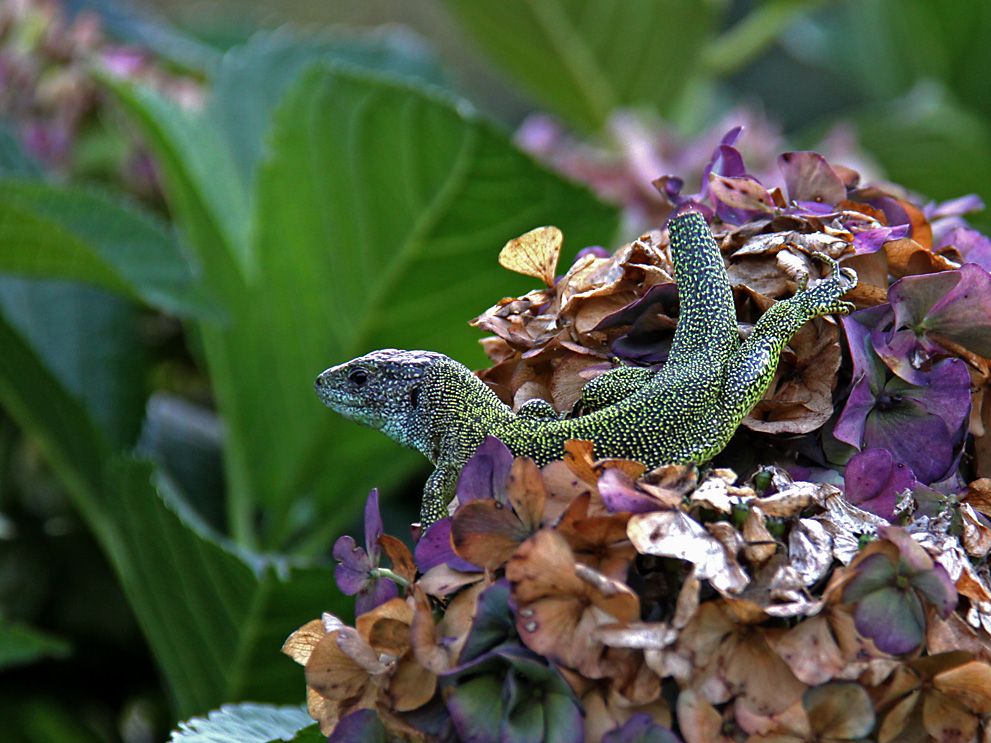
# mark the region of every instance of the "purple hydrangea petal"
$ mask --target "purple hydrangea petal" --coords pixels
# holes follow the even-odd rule
[[[897,576],[894,564],[885,554],[876,553],[866,557],[858,564],[855,577],[844,587],[841,600],[845,603],[856,603],[872,593],[894,584]]]
[[[911,578],[911,585],[936,608],[941,617],[945,619],[955,610],[958,600],[958,594],[953,582],[942,565],[936,564],[932,570],[921,572]]]
[[[820,153],[807,151],[782,153],[778,158],[778,166],[784,177],[788,198],[796,202],[809,201],[834,205],[846,198],[846,187],[841,179]]]
[[[451,518],[449,517],[434,523],[429,528],[416,545],[414,554],[416,566],[420,572],[424,573],[439,564],[446,564],[452,569],[464,572],[480,572],[481,568],[476,566],[460,557],[454,552],[451,541]]]
[[[931,221],[948,217],[959,216],[984,209],[984,203],[980,196],[974,193],[939,203],[931,203],[926,205],[924,212],[927,219]]]
[[[335,569],[335,582],[344,595],[354,596],[369,582],[372,565],[364,549],[356,544],[355,540],[349,536],[342,536],[335,543],[333,549],[333,558],[339,562]]]
[[[481,674],[449,686],[445,691],[445,702],[460,739],[472,741],[476,743],[500,743],[500,730],[504,712],[501,700],[502,695],[503,679],[495,674]]]
[[[608,510],[612,513],[623,512],[642,513],[660,510],[662,506],[657,499],[636,490],[632,485],[632,481],[618,469],[610,468],[605,471],[598,481],[598,490]]]
[[[875,390],[879,390],[883,386],[886,376],[884,365],[875,353],[872,343],[872,335],[876,330],[888,327],[893,321],[893,313],[890,306],[886,304],[855,312],[841,319],[853,363],[855,379],[866,376]]]
[[[919,320],[927,333],[947,338],[982,356],[991,356],[991,273],[979,266],[970,262],[950,274],[959,274],[959,282],[931,307],[927,315]],[[896,321],[900,320],[896,306],[893,300],[891,305],[896,308]],[[898,284],[917,277],[905,277]],[[901,295],[906,291],[902,288]]]
[[[638,713],[629,718],[624,724],[606,733],[602,738],[602,743],[681,743],[681,739],[666,727],[656,724],[648,713]]]
[[[357,594],[355,604],[356,615],[359,616],[392,599],[399,595],[397,584],[386,578],[373,577],[368,580],[366,584]]]
[[[896,462],[888,450],[872,448],[864,450],[856,455],[847,463],[844,473],[844,489],[847,500],[860,508],[890,520],[894,517],[894,511],[899,495],[916,484],[912,471],[902,463]]]
[[[909,225],[900,225],[893,227],[885,226],[857,231],[854,235],[854,246],[856,255],[862,255],[874,253],[881,249],[886,242],[906,237],[909,230]]]
[[[834,427],[833,436],[838,440],[859,449],[863,444],[866,421],[875,404],[875,398],[870,386],[870,381],[866,376],[860,378],[855,384]]]
[[[371,563],[377,566],[380,553],[379,540],[384,532],[383,525],[380,513],[378,491],[373,488],[367,497],[364,512],[365,546]]]
[[[388,740],[385,728],[379,719],[375,711],[371,709],[360,709],[340,719],[328,738],[328,743],[384,743]]]
[[[905,400],[913,400],[928,412],[939,417],[945,424],[952,437],[956,435],[968,420],[970,411],[970,376],[965,362],[956,358],[949,358],[936,363],[928,374],[924,385],[910,385],[896,379],[889,382],[886,388],[899,395]]]
[[[966,262],[976,264],[991,272],[991,238],[971,228],[963,226],[958,226],[949,231],[940,242],[939,247],[954,246]]]
[[[770,194],[759,181],[749,176],[726,177],[713,173],[709,179],[709,194],[717,215],[722,221],[738,225],[762,217],[766,217],[775,211],[775,204]]]
[[[478,660],[494,649],[512,640],[516,635],[514,613],[510,606],[511,600],[509,584],[506,579],[500,579],[481,592],[476,603],[476,609],[468,635],[458,660],[461,667]]]
[[[919,481],[925,484],[937,481],[945,475],[954,462],[953,443],[944,421],[936,415],[930,414],[914,401],[902,400],[884,409],[875,408],[867,417],[864,429],[863,446],[886,449],[898,460],[909,466]],[[887,406],[882,397],[877,402]]]
[[[513,460],[513,455],[505,444],[495,437],[487,436],[465,465],[458,480],[457,495],[459,505],[463,505],[474,500],[493,499],[506,504],[506,487]]]
[[[924,611],[920,600],[914,591],[890,586],[869,594],[858,603],[854,611],[855,626],[861,634],[872,639],[881,651],[894,655],[906,654],[918,648],[923,639],[926,625]]]

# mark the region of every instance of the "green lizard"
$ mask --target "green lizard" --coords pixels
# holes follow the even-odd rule
[[[668,361],[658,372],[625,366],[606,373],[586,385],[581,400],[585,415],[562,420],[545,401],[530,401],[516,414],[465,366],[444,355],[426,351],[380,350],[323,371],[316,380],[316,391],[326,405],[351,420],[379,430],[404,445],[422,452],[436,467],[425,486],[420,516],[424,527],[446,516],[463,465],[488,434],[500,438],[516,456],[530,457],[540,466],[564,456],[563,443],[570,439],[592,440],[596,456],[634,459],[651,468],[666,463],[703,463],[723,449],[743,418],[761,398],[771,381],[784,346],[809,319],[832,313],[847,314],[854,306],[839,299],[857,284],[857,274],[825,256],[816,256],[830,266],[831,274],[809,290],[803,281],[795,295],[776,303],[764,313],[745,342],[739,338],[730,284],[719,250],[701,214],[690,211],[669,220],[670,247],[680,302],[680,313]]]

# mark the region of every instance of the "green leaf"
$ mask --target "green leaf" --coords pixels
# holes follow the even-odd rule
[[[553,223],[562,228],[570,255],[587,244],[610,244],[618,215],[585,191],[546,171],[512,147],[507,138],[470,114],[463,104],[401,83],[340,69],[315,69],[293,87],[278,114],[270,141],[271,156],[259,172],[253,230],[259,277],[229,310],[237,319],[222,334],[226,358],[238,360],[235,368],[212,375],[222,410],[228,421],[229,473],[243,479],[233,493],[234,523],[246,523],[258,503],[285,516],[290,504],[312,503],[305,528],[318,527],[311,540],[323,550],[353,510],[341,507],[342,501],[358,505],[372,486],[387,487],[418,460],[376,432],[362,430],[323,409],[313,392],[313,379],[325,367],[383,346],[438,350],[471,364],[483,359],[467,320],[498,299],[533,284],[498,267],[496,255],[506,240],[540,224]]]
[[[211,711],[206,717],[197,717],[181,723],[170,739],[172,743],[230,743],[234,741],[241,743],[267,743],[271,741],[296,741],[296,733],[313,726],[314,722],[303,707],[279,706],[246,703],[237,705],[225,705],[218,710]]]
[[[603,124],[610,113],[619,106],[645,104],[669,112],[678,95],[691,80],[705,42],[711,38],[724,3],[710,0],[626,0],[622,2],[589,2],[585,0],[504,0],[498,3],[469,0],[445,0],[447,4],[481,46],[547,108],[583,128],[595,130]]]
[[[74,279],[94,284],[144,301],[153,306],[179,314],[203,313],[208,306],[197,285],[193,269],[172,236],[155,220],[116,198],[94,191],[85,191],[38,182],[0,181],[0,271],[34,277]]]
[[[63,657],[69,654],[70,647],[68,642],[23,625],[0,620],[0,670],[33,662],[42,658]]]
[[[856,116],[856,124],[862,144],[880,162],[888,179],[936,200],[949,199],[972,192],[980,194],[986,203],[991,203],[991,186],[986,175],[991,171],[991,126],[971,109],[955,100],[943,88],[928,84],[917,89],[910,95],[897,102],[875,107]],[[968,217],[976,226],[991,230],[991,213],[985,211]]]
[[[345,614],[344,600],[338,594],[332,607],[331,569],[298,567],[276,558],[262,557],[228,547],[200,525],[186,505],[175,496],[152,486],[153,467],[146,463],[120,457],[108,468],[106,508],[115,532],[115,570],[175,698],[179,711],[184,714],[207,710],[225,701],[247,699],[283,702],[299,699],[303,685],[302,669],[279,651],[289,633],[326,609]]]
[[[227,52],[212,79],[212,89],[206,115],[222,131],[245,184],[253,183],[257,164],[266,150],[266,139],[272,124],[272,115],[286,90],[308,66],[319,61],[355,66],[408,79],[438,84],[443,83],[443,73],[436,58],[416,36],[396,28],[384,28],[365,33],[302,35],[283,30],[256,33],[245,43]]]
[[[252,263],[248,245],[249,207],[247,186],[241,178],[223,132],[204,117],[194,115],[149,89],[105,77],[104,83],[139,124],[161,167],[170,209],[184,237],[194,249],[208,288],[222,297],[238,291]]]
[[[65,390],[83,404],[91,419],[100,426],[103,438],[117,446],[126,447],[133,444],[139,431],[144,413],[147,358],[138,336],[138,311],[132,303],[99,289],[71,282],[30,280],[0,277],[0,309],[8,321],[32,347]]]
[[[107,554],[166,679],[178,710],[186,715],[210,709],[226,701],[244,699],[286,702],[298,699],[302,688],[301,669],[278,651],[288,634],[324,609],[347,613],[341,597],[333,607],[330,568],[310,568],[234,550],[198,524],[188,507],[173,494],[158,491],[152,484],[153,467],[123,456],[114,460],[104,435],[97,429],[83,405],[63,386],[25,340],[0,313],[0,401],[22,427],[36,439]]]

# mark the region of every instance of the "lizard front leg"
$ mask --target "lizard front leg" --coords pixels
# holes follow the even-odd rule
[[[759,318],[751,334],[727,363],[724,392],[720,399],[721,417],[732,421],[733,429],[763,396],[769,386],[777,367],[782,350],[803,325],[811,319],[830,314],[847,314],[855,309],[853,304],[839,299],[857,285],[858,278],[854,270],[839,267],[836,261],[822,254],[813,254],[815,258],[827,264],[831,270],[831,274],[809,290],[805,287],[806,281],[801,282],[797,294],[773,305]]]
[[[424,529],[449,515],[448,506],[455,496],[461,468],[450,464],[438,464],[435,470],[425,483],[421,505],[421,527]]]

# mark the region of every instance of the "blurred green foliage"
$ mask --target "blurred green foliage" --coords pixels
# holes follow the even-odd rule
[[[533,162],[513,146],[505,125],[480,116],[464,96],[457,64],[441,62],[428,45],[392,28],[314,36],[285,30],[258,34],[224,53],[171,27],[126,14],[105,0],[92,4],[124,39],[176,51],[170,62],[204,80],[208,93],[205,109],[193,114],[146,87],[102,77],[127,126],[140,132],[160,168],[168,213],[155,216],[115,188],[49,178],[0,126],[0,399],[21,434],[4,421],[4,449],[42,458],[58,478],[73,509],[39,498],[44,468],[0,492],[0,560],[16,555],[27,572],[42,559],[27,536],[30,523],[84,525],[103,551],[161,673],[171,706],[166,723],[234,701],[301,702],[302,674],[277,648],[290,631],[323,610],[341,611],[326,562],[329,547],[355,516],[371,485],[416,497],[421,463],[382,437],[345,423],[321,408],[310,386],[322,368],[377,347],[425,347],[481,365],[476,336],[464,323],[498,298],[527,289],[528,283],[499,269],[494,257],[504,241],[542,223],[561,226],[570,255],[587,244],[615,245],[619,210]],[[616,106],[642,107],[690,128],[747,97],[759,99],[803,141],[841,118],[854,124],[863,144],[894,180],[937,199],[975,191],[991,199],[991,84],[987,78],[991,13],[984,0],[959,0],[952,9],[922,0],[719,2],[444,1],[450,22],[539,110],[549,110],[592,138]],[[47,616],[44,601],[21,603],[14,579],[0,584],[0,690],[26,677],[44,685],[77,650],[76,632]],[[122,717],[91,724],[41,689],[16,717],[26,740],[88,740],[127,735]],[[201,477],[165,440],[192,432],[188,418],[160,416],[165,392],[213,404],[224,432],[199,439],[222,450],[223,483],[206,456]],[[22,676],[33,660],[39,676]]]

